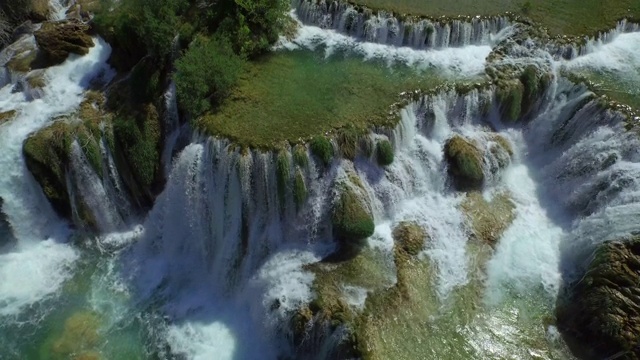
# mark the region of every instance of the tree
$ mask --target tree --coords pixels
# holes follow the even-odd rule
[[[193,116],[197,116],[210,109],[212,102],[218,103],[228,94],[237,81],[244,64],[242,58],[235,54],[229,41],[219,36],[208,39],[201,37],[197,38],[191,46],[181,58],[176,61],[176,70],[175,77],[178,99],[181,107]]]

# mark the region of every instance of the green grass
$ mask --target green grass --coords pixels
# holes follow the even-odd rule
[[[466,0],[451,1],[447,0],[357,0],[353,2],[376,9],[385,9],[405,14],[430,16],[485,15],[492,15],[508,11],[527,16],[548,29],[552,35],[571,35],[592,34],[598,31],[613,28],[618,20],[625,17],[639,19],[640,15],[640,0],[611,0],[607,1],[597,0]],[[524,5],[530,2],[530,6]]]
[[[208,114],[196,121],[198,127],[208,134],[226,137],[243,146],[271,148],[282,142],[300,143],[332,130],[349,126],[362,131],[373,125],[388,124],[389,106],[398,101],[401,91],[431,88],[444,82],[434,71],[419,73],[406,67],[391,67],[375,62],[364,62],[360,59],[334,56],[328,60],[319,54],[308,51],[276,52],[250,65],[242,76],[238,86],[215,113]]]

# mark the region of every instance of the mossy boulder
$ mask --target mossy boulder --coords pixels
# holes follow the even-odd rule
[[[392,234],[397,247],[408,255],[415,256],[419,254],[424,248],[427,237],[425,230],[418,224],[414,222],[405,222],[400,223],[399,225],[395,227]]]
[[[459,135],[455,135],[445,143],[444,150],[445,159],[448,166],[448,172],[456,188],[463,191],[475,189],[480,189],[483,185],[485,178],[483,171],[483,157],[482,150],[470,140]]]
[[[99,331],[100,319],[94,312],[82,311],[74,314],[65,321],[63,330],[59,337],[53,341],[50,352],[52,359],[100,359],[95,351],[100,342]]]
[[[316,136],[311,140],[310,145],[310,149],[313,154],[319,159],[320,159],[324,166],[330,165],[333,159],[334,155],[334,150],[330,140],[323,136]]]
[[[304,175],[301,169],[297,168],[295,173],[294,180],[294,184],[293,195],[297,210],[301,209],[304,204],[306,200],[308,195],[308,191],[305,182]]]
[[[506,82],[499,84],[496,90],[502,116],[507,122],[515,122],[521,117],[522,111],[522,106],[525,87],[519,80],[514,80],[512,81]]]
[[[469,192],[460,206],[463,213],[466,217],[472,233],[473,238],[493,246],[495,246],[504,232],[511,224],[515,218],[515,207],[509,194],[505,192],[494,195],[490,201],[484,198],[483,194],[479,192]]]
[[[341,242],[348,243],[355,243],[367,238],[373,234],[375,226],[373,222],[373,217],[368,201],[360,191],[358,191],[351,186],[344,186],[333,208],[332,221],[334,234]]]
[[[281,206],[283,209],[286,199],[286,194],[288,190],[290,182],[291,172],[291,166],[288,153],[286,150],[283,150],[278,153],[276,160],[276,169],[277,181],[278,195]]]
[[[41,52],[38,60],[40,67],[47,67],[60,64],[66,60],[70,53],[85,55],[93,45],[93,41],[90,35],[88,34],[89,26],[83,23],[76,21],[61,21],[59,22],[50,22],[44,23],[40,29],[35,32],[35,38]]]
[[[640,359],[640,235],[631,238],[607,242],[599,246],[584,276],[577,283],[567,286],[567,293],[559,297],[557,309],[558,326],[570,345],[582,359]]]
[[[307,169],[309,162],[309,158],[307,152],[306,147],[301,145],[298,145],[294,147],[292,156],[293,158],[293,162],[298,166],[303,169]]]
[[[499,134],[490,134],[488,140],[488,145],[489,155],[492,160],[491,160],[489,165],[489,169],[491,173],[495,174],[507,167],[511,162],[514,152],[513,148],[510,142],[503,136]]]
[[[388,140],[383,140],[378,143],[376,147],[376,155],[377,161],[380,166],[387,166],[394,162],[394,152],[393,148],[391,144]]]
[[[57,120],[49,126],[38,131],[26,139],[23,145],[23,152],[27,167],[41,187],[45,195],[59,215],[68,219],[72,218],[71,205],[67,185],[66,176],[71,159],[71,147],[74,141],[77,141],[87,160],[98,176],[102,176],[102,157],[100,146],[102,135],[101,124],[106,121],[108,126],[110,121],[108,117],[104,117],[100,110],[104,100],[101,94],[96,92],[88,92],[76,113]],[[82,220],[89,225],[93,223],[91,212],[80,200],[76,207],[81,213]]]
[[[3,123],[8,121],[14,117],[16,113],[16,111],[14,110],[9,110],[11,111],[1,112],[0,113],[0,124],[4,124]]]
[[[70,147],[74,138],[71,124],[64,121],[57,121],[50,126],[39,131],[26,139],[23,146],[23,150],[27,167],[41,187],[45,195],[51,203],[54,209],[62,216],[67,218],[71,218],[71,207],[66,180],[66,172],[70,156]]]

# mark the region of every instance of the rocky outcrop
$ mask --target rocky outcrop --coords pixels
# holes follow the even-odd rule
[[[575,284],[568,287],[566,296],[561,296],[557,308],[557,314],[559,327],[576,353],[586,359],[640,359],[640,236],[636,235],[632,238],[604,243],[596,251],[585,275]]]
[[[40,50],[40,55],[39,62],[41,62],[40,67],[47,67],[60,64],[72,53],[81,55],[85,55],[93,45],[93,40],[89,34],[88,36],[89,26],[77,21],[62,21],[58,22],[52,22],[44,23],[40,29],[34,33],[35,38]]]

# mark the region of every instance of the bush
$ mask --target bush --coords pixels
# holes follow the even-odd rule
[[[391,144],[388,140],[383,140],[377,144],[376,152],[377,154],[377,161],[380,166],[386,166],[391,164],[394,160],[394,151]]]
[[[332,145],[330,141],[326,137],[320,136],[316,136],[311,140],[310,147],[312,153],[321,160],[324,165],[326,166],[330,165],[334,155],[334,150]]]
[[[218,103],[229,94],[232,88],[237,82],[241,71],[244,65],[244,61],[234,53],[229,42],[218,36],[211,39],[198,38],[184,55],[176,63],[176,69],[175,80],[178,98],[181,107],[193,116],[198,116],[211,108],[212,101]]]

